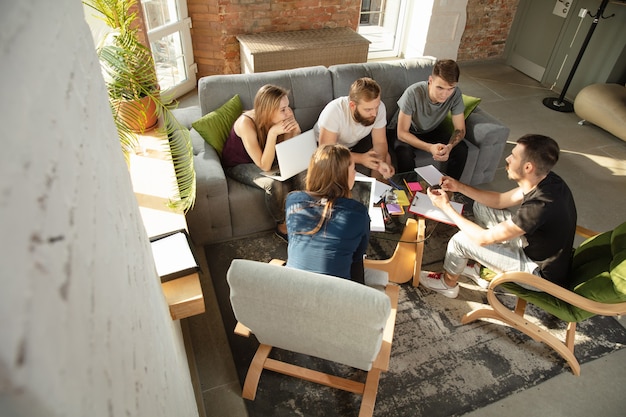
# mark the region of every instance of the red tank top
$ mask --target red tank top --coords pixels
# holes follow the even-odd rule
[[[230,131],[230,132],[222,151],[222,157],[221,159],[223,167],[228,168],[242,164],[253,163],[243,144],[242,139],[236,133],[233,126]],[[251,117],[244,114],[247,117],[254,122],[254,121]]]

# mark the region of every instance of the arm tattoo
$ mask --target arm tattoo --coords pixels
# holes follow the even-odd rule
[[[452,134],[448,142],[448,144],[449,144],[453,147],[462,139],[461,136],[461,131],[458,129],[456,129]]]

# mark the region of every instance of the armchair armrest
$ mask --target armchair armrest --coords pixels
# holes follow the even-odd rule
[[[488,113],[478,107],[470,114],[466,120],[466,134],[465,139],[480,149],[476,163],[476,167],[469,184],[476,185],[491,182],[493,179],[504,150],[510,130],[499,121]]]
[[[193,208],[187,212],[186,217],[191,236],[195,244],[203,245],[211,241],[227,239],[232,236],[232,232],[227,180],[218,155],[214,148],[205,142],[202,151],[194,156],[194,166],[196,173],[196,200]],[[199,134],[192,129],[192,137]]]
[[[502,142],[506,142],[510,130],[489,113],[479,107],[477,107],[466,119],[466,134],[465,139],[480,148],[481,146],[490,145],[495,145]]]
[[[576,228],[576,234],[585,238],[589,238],[598,235],[599,233],[590,229],[577,225]]]
[[[200,106],[190,106],[190,107],[174,109],[171,111],[174,116],[183,127],[190,129],[193,122],[194,122],[202,117]]]
[[[234,332],[236,334],[243,337],[249,337],[252,333],[250,329],[241,323],[237,322]]]
[[[569,290],[547,280],[525,272],[505,272],[498,275],[492,279],[489,285],[487,297],[491,305],[494,306],[496,302],[494,290],[496,287],[505,283],[523,284],[532,286],[563,301],[595,314],[609,316],[614,316],[626,314],[626,302],[613,304],[597,302],[581,296]]]

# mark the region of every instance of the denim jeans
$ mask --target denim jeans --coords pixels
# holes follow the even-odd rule
[[[304,189],[306,173],[306,170],[299,174],[285,181],[278,181],[263,175],[261,169],[253,163],[239,165],[225,169],[225,173],[233,179],[244,184],[262,189],[265,193],[265,203],[268,211],[277,224],[285,223],[285,201],[287,194],[291,191]]]
[[[541,276],[538,265],[526,255],[522,248],[526,245],[523,235],[510,241],[483,246],[476,244],[464,232],[459,231],[449,240],[444,262],[444,268],[450,275],[459,275],[464,269],[469,259],[473,259],[482,265],[497,273],[508,271],[522,271]],[[511,218],[512,213],[507,210],[493,209],[478,203],[474,203],[473,210],[476,223],[486,228],[490,228],[501,222]]]

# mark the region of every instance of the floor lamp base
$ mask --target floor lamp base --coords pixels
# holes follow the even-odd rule
[[[569,113],[575,111],[572,103],[566,100],[560,100],[557,98],[551,97],[547,97],[542,101],[545,106],[551,109],[556,111]]]

